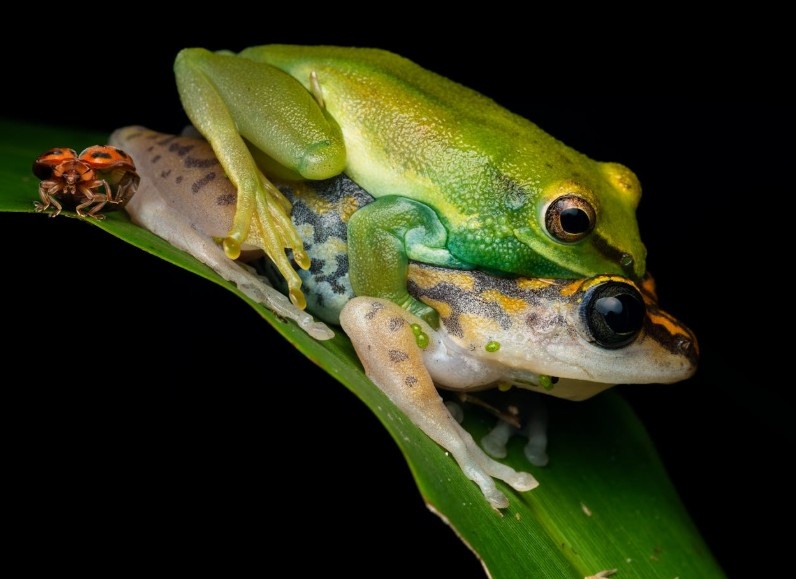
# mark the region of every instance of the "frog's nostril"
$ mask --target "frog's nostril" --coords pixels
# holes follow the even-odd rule
[[[620,265],[624,270],[632,272],[634,265],[634,259],[632,255],[625,253],[620,257]]]
[[[699,346],[696,338],[689,336],[679,336],[675,344],[676,350],[689,359],[696,363],[699,357]]]

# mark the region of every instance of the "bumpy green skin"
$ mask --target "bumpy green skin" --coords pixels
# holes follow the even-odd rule
[[[411,298],[406,290],[406,268],[409,259],[444,266],[537,277],[578,278],[606,272],[640,279],[645,271],[645,253],[634,214],[640,198],[640,186],[633,172],[619,164],[595,162],[550,136],[529,121],[510,112],[484,96],[398,56],[382,50],[317,46],[268,45],[242,50],[234,69],[225,66],[237,57],[190,48],[180,54],[176,68],[179,86],[191,86],[197,71],[214,86],[212,90],[180,90],[190,117],[211,128],[223,117],[224,133],[235,129],[282,166],[313,179],[328,177],[344,165],[344,172],[378,200],[354,215],[349,224],[351,280],[356,294],[388,298],[425,317],[430,309]],[[555,197],[575,194],[594,208],[596,226],[580,240],[563,242],[546,232],[545,212]],[[271,90],[265,98],[254,93],[272,77],[279,80],[282,99]],[[291,82],[271,67],[284,71],[307,89],[302,96],[289,86]],[[245,163],[225,163],[212,137],[200,127],[229,171],[236,171]],[[323,109],[313,110],[312,95],[323,102]],[[320,96],[309,80],[316,73]]]

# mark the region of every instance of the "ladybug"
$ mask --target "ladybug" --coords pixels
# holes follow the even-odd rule
[[[85,149],[78,158],[87,164],[104,179],[115,193],[114,198],[109,201],[123,208],[135,192],[140,181],[134,162],[131,156],[121,149],[110,145],[95,145]]]
[[[53,148],[41,154],[33,163],[33,172],[41,181],[39,188],[40,202],[35,202],[36,212],[43,212],[51,206],[55,208],[50,217],[60,214],[63,203],[73,206],[79,216],[104,219],[104,215],[98,213],[110,202],[112,210],[124,207],[135,192],[140,181],[132,158],[125,151],[109,145],[93,145],[77,155],[73,148]]]

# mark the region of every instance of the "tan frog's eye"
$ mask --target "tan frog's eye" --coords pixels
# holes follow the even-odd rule
[[[557,198],[548,206],[545,218],[545,225],[548,232],[552,237],[564,243],[572,243],[582,240],[592,231],[596,223],[596,211],[589,201],[577,195],[568,194]]]
[[[640,292],[631,284],[615,281],[606,281],[590,289],[585,296],[581,305],[581,315],[591,339],[600,346],[607,349],[619,349],[633,342],[641,330],[646,316],[646,308]]]

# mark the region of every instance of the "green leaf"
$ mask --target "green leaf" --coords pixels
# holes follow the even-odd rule
[[[531,470],[541,483],[537,489],[521,494],[498,482],[512,505],[500,513],[490,507],[474,484],[463,476],[453,459],[401,414],[366,377],[350,343],[341,331],[328,342],[317,342],[292,323],[282,321],[251,300],[204,265],[130,222],[124,212],[111,212],[104,221],[87,220],[92,224],[132,245],[224,287],[248,303],[286,340],[354,393],[378,417],[402,451],[419,490],[429,507],[446,521],[483,562],[490,575],[495,578],[522,577],[577,578],[616,568],[616,577],[683,577],[718,578],[725,577],[683,506],[644,429],[626,402],[612,390],[583,403],[548,400],[551,464],[544,468],[529,468],[522,453],[521,440],[511,441],[508,463],[520,470]],[[0,121],[0,212],[32,212],[38,182],[31,172],[31,162],[44,150],[58,144],[79,148],[102,142],[106,136],[75,131],[37,127]],[[478,440],[492,426],[492,418],[472,407],[467,413],[465,425]]]

